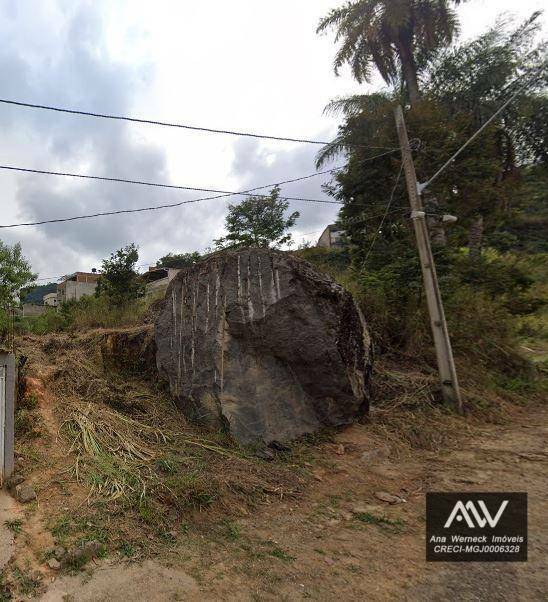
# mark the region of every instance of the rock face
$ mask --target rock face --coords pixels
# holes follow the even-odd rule
[[[368,386],[372,364],[370,340],[365,323],[350,294],[328,277],[317,272],[305,261],[286,253],[254,248],[216,254],[178,273],[168,287],[164,304],[155,323],[156,356],[159,373],[168,381],[172,395],[186,415],[216,427],[225,427],[241,443],[284,441],[315,431],[324,426],[338,426],[350,423],[368,410]]]

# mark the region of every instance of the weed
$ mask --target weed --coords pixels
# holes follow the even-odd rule
[[[28,395],[25,395],[19,398],[17,404],[18,408],[24,408],[28,410],[35,410],[38,406],[38,397],[33,393]]]
[[[241,538],[241,530],[240,526],[233,522],[226,520],[224,523],[227,540],[235,541]]]
[[[4,525],[13,533],[16,534],[20,534],[22,530],[22,526],[23,522],[19,519],[14,519],[16,520],[8,520],[4,521]]]
[[[128,558],[130,558],[134,556],[136,552],[136,551],[135,547],[129,542],[125,541],[120,544],[119,549],[120,553],[124,556]]]
[[[296,560],[296,558],[290,555],[280,548],[276,548],[278,547],[272,549],[267,552],[269,555],[279,559],[286,562],[290,562]]]
[[[19,407],[15,413],[14,422],[14,428],[16,437],[23,439],[35,439],[41,436],[40,417],[35,412],[25,407]]]
[[[59,543],[63,543],[66,539],[72,529],[72,524],[70,518],[66,515],[61,515],[50,528],[51,533]]]
[[[28,568],[23,570],[16,566],[13,570],[12,573],[17,585],[19,592],[24,596],[30,596],[34,597],[37,593],[41,583],[41,578],[39,573],[31,574]]]
[[[190,527],[188,523],[182,523],[179,528],[181,533],[185,535],[187,535]]]
[[[400,532],[404,526],[404,522],[400,519],[393,520],[386,517],[378,517],[370,513],[357,513],[354,515],[356,519],[364,523],[377,525],[382,528],[386,528],[394,532]]]

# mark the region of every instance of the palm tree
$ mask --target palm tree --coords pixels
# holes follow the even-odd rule
[[[337,75],[341,66],[348,63],[357,82],[370,81],[372,66],[376,68],[387,84],[395,84],[403,77],[411,105],[416,105],[420,99],[418,72],[435,50],[450,43],[459,30],[456,13],[451,5],[456,5],[466,0],[354,0],[339,8],[333,10],[319,22],[317,33],[322,33],[330,29],[336,29],[336,41],[343,41],[334,59],[334,70]]]

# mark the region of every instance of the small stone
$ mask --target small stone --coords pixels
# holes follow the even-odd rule
[[[55,559],[59,561],[62,560],[66,553],[66,549],[62,546],[56,546],[53,551],[53,556],[54,554]]]
[[[268,461],[272,461],[275,459],[275,455],[273,451],[267,448],[261,448],[256,450],[254,455],[259,458]]]
[[[279,441],[275,440],[269,443],[269,447],[270,447],[276,451],[284,453],[288,453],[292,451],[291,447]]]
[[[54,558],[50,558],[47,562],[48,567],[53,570],[59,570],[61,567],[61,565],[59,561]]]
[[[389,453],[389,450],[385,448],[377,448],[365,451],[361,455],[361,459],[369,463],[381,460],[387,457]]]
[[[14,473],[6,482],[6,487],[10,490],[14,489],[17,485],[19,485],[24,482],[25,478],[24,476],[19,473]]]
[[[98,541],[92,540],[93,541],[88,541],[82,544],[65,555],[63,559],[64,564],[72,565],[77,564],[83,565],[93,558],[94,558],[100,553],[102,546]]]
[[[36,499],[36,493],[33,487],[29,485],[24,484],[20,484],[15,487],[15,496],[17,500],[21,503],[27,503],[32,501]]]
[[[327,556],[324,557],[324,561],[327,565],[331,566],[335,564],[335,561],[331,558]]]
[[[344,520],[350,520],[353,518],[353,514],[350,512],[344,511],[340,513],[341,518]]]
[[[387,503],[392,504],[404,503],[407,501],[402,498],[383,491],[379,491],[374,494],[376,498]]]
[[[340,444],[338,444],[335,448],[335,454],[340,455],[344,455],[345,453],[345,449],[344,445]]]

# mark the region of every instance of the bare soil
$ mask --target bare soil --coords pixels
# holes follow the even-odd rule
[[[465,420],[447,412],[433,401],[434,376],[402,362],[377,368],[376,386],[390,393],[390,401],[374,409],[369,423],[356,425],[325,439],[294,446],[293,452],[269,462],[241,454],[220,439],[211,447],[192,426],[147,383],[106,370],[97,351],[103,332],[95,331],[74,340],[70,335],[28,336],[20,343],[28,359],[21,428],[25,434],[18,442],[18,469],[39,494],[36,501],[22,506],[3,494],[0,500],[0,602],[9,588],[15,600],[38,598],[51,601],[272,600],[545,600],[548,589],[548,497],[547,406],[518,397],[511,403],[473,383],[465,391],[467,399],[475,399]],[[526,491],[529,495],[529,561],[525,563],[425,563],[425,495],[426,491]],[[118,432],[121,423],[152,425],[168,435],[179,467],[167,485],[181,487],[170,498],[162,488],[155,498],[150,486],[157,480],[147,479],[147,496],[155,503],[147,516],[140,515],[139,498],[101,498],[100,491],[91,491],[85,451],[76,449],[61,427],[80,412],[88,412],[92,425]],[[54,545],[72,546],[82,537],[102,540],[107,555],[76,571],[50,569],[46,563]],[[143,474],[155,474],[157,461],[173,461],[165,442],[142,438],[142,431],[119,431],[146,452],[151,445],[154,453],[143,460]],[[401,498],[402,503],[387,504],[380,492]],[[177,506],[188,490],[194,493],[185,507]],[[195,503],[211,493],[213,504]],[[187,473],[196,475],[197,482],[183,481]],[[74,530],[60,540],[65,524]]]
[[[548,589],[548,529],[547,408],[539,407],[518,411],[503,425],[485,425],[460,439],[459,447],[443,452],[418,451],[402,456],[386,455],[385,441],[367,425],[356,425],[337,435],[335,443],[323,444],[309,463],[314,481],[300,499],[263,506],[253,513],[236,520],[181,534],[161,558],[141,564],[104,560],[89,574],[56,578],[49,586],[43,600],[276,600],[545,600]],[[433,491],[527,491],[529,495],[529,561],[525,563],[425,563],[424,492]],[[380,490],[403,497],[406,503],[390,505],[374,496]],[[356,511],[388,519],[389,523],[371,524],[359,521]]]

